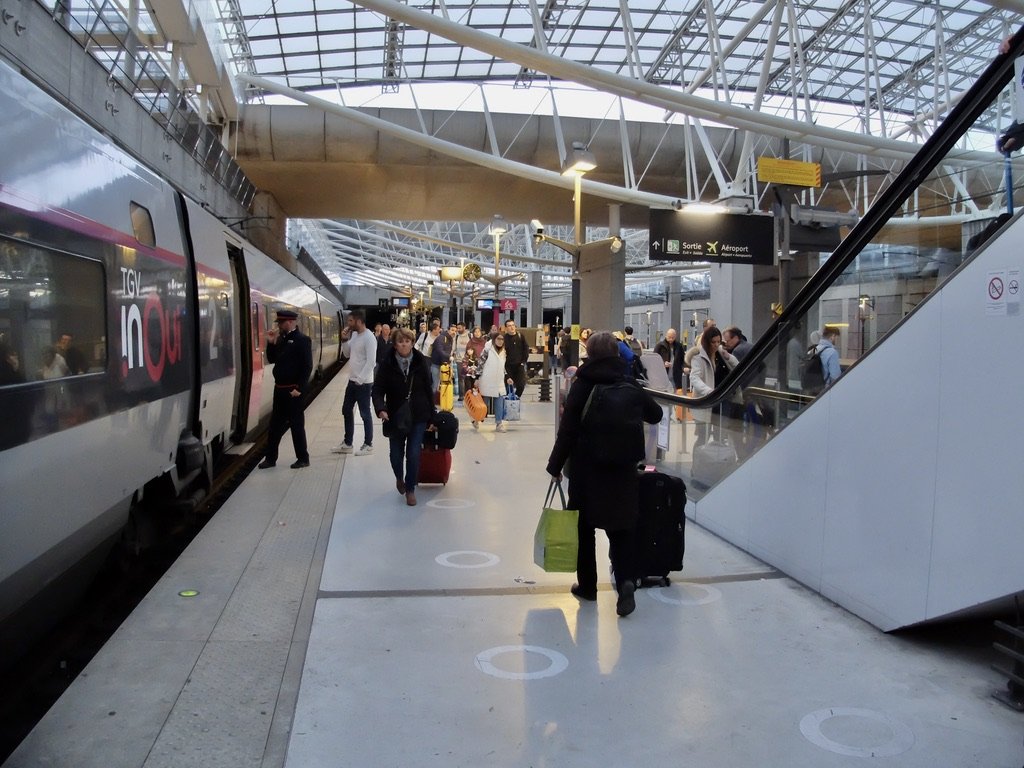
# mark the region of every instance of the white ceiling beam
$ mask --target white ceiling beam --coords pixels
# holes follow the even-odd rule
[[[420,29],[505,60],[514,62],[561,79],[575,82],[661,108],[744,129],[836,150],[904,159],[916,154],[921,145],[875,136],[865,135],[763,113],[754,113],[745,107],[717,102],[594,68],[532,49],[410,7],[395,0],[354,0],[358,5],[401,20]],[[991,163],[995,152],[955,151],[949,156],[952,161]]]
[[[242,73],[237,76],[239,80],[267,91],[285,96],[327,112],[341,116],[363,125],[421,147],[483,167],[533,181],[569,190],[573,189],[574,179],[562,176],[559,171],[549,171],[468,148],[391,123],[356,110],[341,106],[263,78]],[[583,190],[588,194],[623,203],[629,203],[662,209],[678,207],[680,200],[670,196],[625,189],[614,185],[583,179]]]

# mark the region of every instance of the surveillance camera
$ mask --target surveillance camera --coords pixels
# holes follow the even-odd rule
[[[531,219],[531,227],[533,228],[535,237],[538,236],[543,235],[544,231],[544,227],[540,220],[536,219]]]

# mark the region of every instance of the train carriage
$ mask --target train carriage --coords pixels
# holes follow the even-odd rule
[[[5,658],[53,616],[83,581],[80,573],[100,560],[146,495],[183,496],[209,485],[216,456],[233,442],[252,439],[269,418],[273,379],[263,351],[272,312],[287,307],[300,312],[313,339],[317,371],[337,360],[340,307],[276,263],[5,64],[0,61],[0,138],[6,150],[0,157],[0,429],[0,652]]]

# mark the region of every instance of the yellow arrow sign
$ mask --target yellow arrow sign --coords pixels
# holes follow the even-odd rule
[[[808,187],[821,187],[821,165],[817,163],[804,162],[763,156],[758,159],[757,173],[759,182],[774,183]]]

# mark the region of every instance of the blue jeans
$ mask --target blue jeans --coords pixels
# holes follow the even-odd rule
[[[427,426],[427,422],[415,422],[407,437],[390,437],[390,461],[396,479],[401,479],[403,475],[403,458],[405,463],[404,472],[404,482],[407,493],[413,492],[417,483],[423,439]]]
[[[496,424],[503,421],[505,416],[505,400],[503,396],[498,397],[489,397],[488,400],[490,401],[491,409],[495,417]]]
[[[353,407],[357,402],[364,429],[364,445],[372,445],[373,435],[373,426],[371,406],[372,383],[360,384],[349,382],[346,389],[342,410],[344,421],[344,442],[348,445],[353,445],[354,431],[354,422]]]

